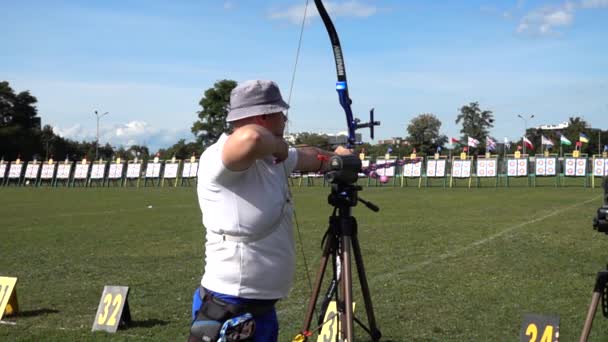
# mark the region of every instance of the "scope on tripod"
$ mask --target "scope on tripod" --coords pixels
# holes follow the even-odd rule
[[[604,191],[604,203],[602,207],[598,208],[596,215],[593,220],[593,226],[596,231],[608,234],[608,177],[604,177],[603,184],[602,184]]]
[[[338,184],[353,184],[357,182],[359,173],[362,169],[362,164],[358,156],[352,155],[347,155],[341,156],[337,155],[330,158],[329,164],[330,170],[325,174],[325,178],[331,183]]]

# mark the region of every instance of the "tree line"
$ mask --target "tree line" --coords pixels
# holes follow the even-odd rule
[[[6,81],[0,82],[0,158],[11,160],[18,158],[28,160],[33,158],[42,159],[53,158],[59,160],[67,158],[74,160],[83,158],[94,159],[97,151],[99,157],[106,159],[116,158],[131,159],[137,157],[145,160],[154,154],[165,160],[174,156],[179,159],[186,159],[193,155],[199,155],[225,132],[230,132],[230,127],[225,120],[229,107],[230,92],[238,83],[232,80],[220,80],[204,92],[199,102],[201,109],[197,113],[197,120],[190,126],[195,141],[180,140],[170,147],[160,149],[154,153],[146,146],[139,145],[123,146],[112,146],[108,143],[98,146],[95,141],[78,141],[57,135],[49,124],[41,127],[41,119],[36,108],[37,100],[29,91],[15,92]],[[368,143],[363,144],[357,149],[369,155],[383,155],[389,152],[394,155],[409,155],[415,151],[420,154],[431,155],[449,147],[460,149],[467,144],[468,136],[478,139],[479,145],[471,153],[484,153],[486,148],[486,137],[498,142],[496,153],[513,153],[521,144],[521,140],[510,142],[504,145],[503,140],[489,134],[490,129],[494,127],[494,115],[492,111],[482,109],[477,101],[460,107],[454,123],[461,125],[460,136],[456,139],[459,143],[454,146],[449,138],[441,132],[442,122],[432,113],[423,113],[411,119],[405,132],[405,138],[393,144],[376,145]],[[554,142],[554,151],[559,149],[560,133],[573,142],[577,141],[580,133],[586,134],[590,141],[581,147],[581,152],[592,154],[601,149],[601,135],[608,142],[608,132],[592,128],[581,117],[569,117],[569,126],[561,131],[550,131],[533,128],[527,129],[526,135],[533,143],[536,149],[540,150],[541,139],[543,135]],[[295,144],[331,148],[328,135],[305,132],[296,135]]]

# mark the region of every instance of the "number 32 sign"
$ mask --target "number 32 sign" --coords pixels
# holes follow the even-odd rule
[[[545,316],[533,314],[526,314],[524,317],[520,334],[520,342],[559,342],[559,316]]]
[[[99,304],[93,325],[92,331],[101,330],[113,333],[116,332],[120,324],[128,324],[131,320],[129,307],[127,299],[128,297],[129,288],[124,286],[104,286],[104,289]]]

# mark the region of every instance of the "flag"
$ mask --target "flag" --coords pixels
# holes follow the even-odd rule
[[[389,154],[393,151],[392,147],[389,146],[387,150],[387,154],[388,152]]]
[[[463,147],[463,152],[468,152],[468,147],[466,146]]]
[[[564,135],[561,135],[560,138],[560,144],[569,146],[572,145],[571,141],[567,139]]]
[[[605,145],[604,148],[604,152],[608,152],[608,145]]]
[[[589,140],[588,136],[581,132],[579,135],[579,141],[583,143],[588,143],[589,141]]]
[[[416,148],[413,148],[413,152],[411,153],[416,154],[417,153],[416,150]]]
[[[508,150],[509,148],[510,150],[511,144],[507,137],[505,137],[504,140],[504,144]]]
[[[468,137],[468,143],[467,145],[471,147],[478,147],[476,146],[480,143],[479,142],[477,139],[470,137]]]
[[[518,151],[522,150],[522,146],[521,145],[517,145],[517,149]]]
[[[581,141],[577,141],[575,144],[576,147],[582,147],[582,143],[583,144]]]
[[[451,139],[451,143],[454,144],[458,144],[460,143],[458,139],[452,137]]]
[[[496,148],[496,142],[492,139],[490,137],[486,137],[486,142],[487,150],[490,151],[494,151]]]
[[[442,147],[440,146],[438,146],[436,150],[436,153],[440,153],[442,151]]]
[[[541,137],[541,144],[543,145],[552,146],[550,147],[554,146],[554,144],[551,140],[547,138],[543,135]]]
[[[534,147],[531,141],[524,136],[523,138],[523,142],[527,148],[532,149],[533,151]]]

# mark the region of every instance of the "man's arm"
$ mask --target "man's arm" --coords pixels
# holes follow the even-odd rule
[[[240,171],[245,170],[251,166],[256,160],[271,155],[275,157],[278,163],[285,160],[288,154],[288,144],[280,137],[274,136],[270,131],[263,127],[251,124],[243,126],[235,130],[229,137],[224,146],[221,157],[224,164],[227,168],[233,171]]]
[[[298,152],[298,161],[295,169],[304,172],[324,172],[329,170],[329,163],[325,160],[335,155],[347,155],[353,153],[349,150],[339,145],[334,152],[324,150],[314,147],[303,147],[297,148]],[[319,158],[319,156],[328,157],[326,158]]]

